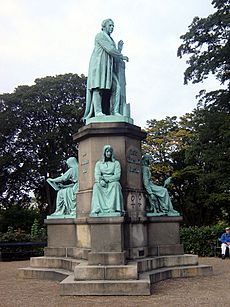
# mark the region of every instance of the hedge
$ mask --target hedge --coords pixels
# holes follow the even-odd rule
[[[226,225],[222,224],[217,224],[219,225],[209,226],[205,226],[199,227],[195,226],[191,227],[181,227],[180,230],[181,243],[183,243],[184,247],[184,252],[190,254],[196,254],[200,256],[215,256],[215,247],[218,241],[218,239],[225,230]]]
[[[37,220],[35,219],[33,224],[31,228],[31,233],[29,234],[23,231],[19,230],[15,230],[10,225],[6,233],[0,233],[0,260],[17,260],[28,259],[33,256],[42,256],[44,251],[44,246],[47,246],[46,242],[47,238],[46,231],[45,229],[40,227]]]

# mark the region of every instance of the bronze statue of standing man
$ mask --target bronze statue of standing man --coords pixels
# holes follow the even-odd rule
[[[114,41],[111,36],[114,28],[114,23],[111,19],[107,19],[102,22],[102,31],[96,35],[95,40],[95,46],[90,60],[89,67],[87,83],[86,106],[84,117],[85,120],[94,116],[104,116],[102,108],[102,102],[104,93],[109,94],[109,99],[105,102],[110,105],[106,108],[109,110],[109,115],[121,115],[119,110],[120,106],[120,95],[121,93],[119,81],[116,73],[115,64],[116,60],[121,60],[128,61],[128,57],[122,55],[120,51],[116,47],[116,45]]]

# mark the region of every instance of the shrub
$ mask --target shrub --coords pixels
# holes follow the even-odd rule
[[[9,226],[7,232],[5,233],[0,233],[0,242],[29,242],[31,241],[31,237],[30,234],[25,233],[25,231],[18,230],[14,230],[12,226]]]
[[[196,254],[200,256],[214,256],[214,246],[216,246],[217,241],[220,236],[225,230],[226,225],[222,224],[216,224],[218,225],[210,226],[205,226],[199,227],[195,226],[185,227],[181,227],[180,232],[181,240],[184,246],[184,249],[185,253]]]
[[[26,232],[27,233],[29,233],[34,220],[37,219],[41,219],[41,216],[37,209],[31,208],[30,209],[26,208],[22,208],[16,205],[13,205],[12,207],[6,210],[1,210],[0,208],[0,232],[2,232],[6,233],[8,229],[9,225],[15,229],[20,229]]]
[[[31,233],[29,234],[19,229],[14,231],[13,227],[9,226],[6,233],[0,233],[0,242],[4,244],[5,243],[10,243],[1,247],[0,249],[2,260],[15,260],[28,259],[33,256],[42,256],[44,251],[44,244],[38,243],[31,243],[34,242],[45,242],[47,238],[45,229],[40,227],[37,219],[35,219],[33,224],[31,228]],[[13,246],[12,243],[16,243]]]
[[[31,228],[31,241],[46,241],[47,239],[46,229],[42,227],[41,228],[37,219],[35,219],[33,224]]]

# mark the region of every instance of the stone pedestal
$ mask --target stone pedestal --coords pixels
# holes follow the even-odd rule
[[[81,223],[74,218],[60,218],[58,219],[46,219],[44,222],[47,226],[48,243],[45,249],[45,256],[50,257],[69,257],[83,259],[88,259],[88,252],[91,250],[90,233],[89,227],[85,220]]]
[[[149,217],[148,220],[148,254],[152,256],[169,255],[178,255],[184,253],[182,244],[180,244],[180,239],[179,228],[180,224],[183,220],[181,216],[177,217],[171,217],[161,216],[159,217]]]
[[[120,162],[122,171],[120,183],[121,183],[125,206],[125,209],[129,215],[129,208],[128,199],[131,199],[130,193],[139,193],[141,196],[143,191],[142,185],[141,166],[141,140],[145,137],[145,133],[141,131],[141,128],[131,124],[122,122],[110,123],[95,123],[89,124],[81,128],[73,137],[79,144],[79,191],[77,195],[77,218],[88,217],[91,209],[92,188],[95,180],[94,177],[94,170],[96,162],[101,158],[104,145],[108,144],[113,147],[116,159]],[[143,207],[143,201],[139,204]],[[143,212],[143,208],[142,208],[138,211]]]
[[[128,222],[128,220],[125,224],[125,228],[124,239],[125,243],[126,257],[129,259],[136,259],[140,258],[147,257],[149,252],[148,247],[148,239],[147,234],[148,230],[146,220],[142,221],[136,222]]]
[[[103,264],[106,265],[116,265],[125,264],[125,260],[124,241],[124,217],[113,217],[109,218],[97,217],[95,218],[89,218],[88,222],[91,228],[91,251],[88,255],[88,261],[89,265]]]
[[[73,250],[76,245],[76,224],[73,218],[72,219],[66,218],[63,218],[59,219],[47,219],[43,222],[46,224],[47,228],[47,233],[48,239],[47,246],[44,251],[45,255],[46,256],[65,257],[69,256],[73,254]]]
[[[124,263],[126,258],[135,258],[142,257],[147,255],[147,233],[146,226],[142,226],[145,218],[145,200],[143,192],[142,179],[141,154],[141,141],[146,135],[141,128],[126,122],[105,122],[103,123],[91,123],[81,128],[73,137],[79,144],[79,191],[77,195],[77,221],[81,221],[86,217],[90,230],[91,251],[88,259],[90,264],[103,263],[113,264]],[[124,201],[125,218],[120,218],[115,217],[107,218],[89,218],[91,207],[92,192],[94,181],[94,170],[96,162],[101,159],[103,147],[107,144],[112,145],[116,159],[120,162],[122,171],[120,180]],[[80,234],[78,232],[78,242],[82,241]],[[130,223],[135,223],[132,227]]]
[[[63,218],[57,219],[53,218],[45,220],[48,230],[48,246],[45,250],[45,257],[31,258],[31,268],[23,269],[19,272],[21,277],[32,278],[36,277],[44,279],[48,278],[60,280],[65,279],[60,283],[61,295],[151,295],[152,283],[168,278],[207,275],[211,274],[212,269],[208,266],[198,266],[197,256],[184,255],[183,247],[180,243],[179,227],[182,217],[156,216],[146,216],[146,203],[142,183],[141,150],[141,140],[146,136],[140,128],[129,123],[120,122],[112,123],[96,123],[92,122],[79,130],[73,138],[79,142],[79,191],[77,195],[77,218]],[[94,170],[96,162],[101,158],[102,150],[107,143],[113,147],[116,159],[120,162],[122,171],[121,184],[124,202],[125,216],[98,217],[90,216],[92,192],[94,181]]]
[[[71,219],[67,218],[67,219],[62,218],[60,219],[49,219],[45,220],[45,224],[47,225],[48,245],[48,247],[56,248],[59,247],[71,247],[76,246],[76,226],[75,219]]]
[[[179,232],[179,224],[183,218],[179,217],[147,217],[145,208],[146,204],[142,183],[141,148],[141,142],[145,135],[141,128],[126,122],[106,122],[102,123],[91,123],[81,128],[74,136],[74,140],[78,142],[79,146],[79,190],[77,194],[77,218],[69,219],[49,219],[45,221],[48,228],[48,246],[45,252],[47,256],[56,256],[65,255],[88,260],[89,265],[124,265],[128,259],[138,259],[150,256],[176,254],[183,254],[183,248],[180,243]],[[120,162],[122,172],[120,181],[124,200],[125,217],[90,217],[92,193],[94,182],[94,170],[96,162],[101,158],[103,148],[107,143],[113,147],[116,159]]]

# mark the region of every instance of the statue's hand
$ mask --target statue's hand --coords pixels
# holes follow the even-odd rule
[[[125,61],[129,62],[129,58],[126,56],[124,56],[121,58]]]
[[[118,49],[120,53],[122,51],[124,42],[121,40],[118,42]]]
[[[101,179],[100,181],[100,185],[103,187],[107,186],[106,185],[106,183],[104,179]]]

